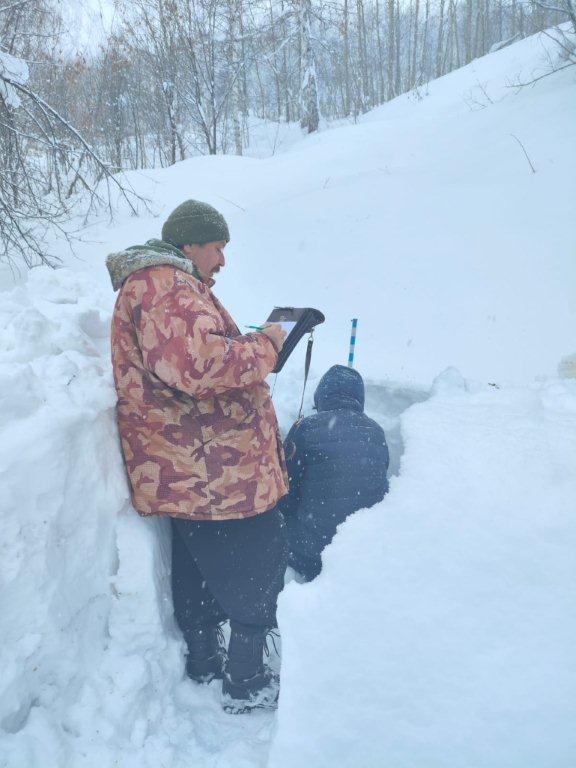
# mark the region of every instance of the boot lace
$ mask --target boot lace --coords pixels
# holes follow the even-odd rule
[[[223,630],[223,626],[227,623],[225,619],[217,624],[215,628],[215,632],[218,644],[221,650],[224,650],[226,647],[225,638]]]
[[[276,627],[268,631],[265,637],[264,646],[264,652],[267,658],[272,654],[268,645],[268,639],[271,643],[277,656],[280,655],[275,641],[280,640],[280,635]]]

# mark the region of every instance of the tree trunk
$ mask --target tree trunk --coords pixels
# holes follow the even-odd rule
[[[317,131],[319,126],[319,113],[317,84],[316,65],[312,40],[312,7],[311,0],[300,0],[300,30],[302,65],[301,98],[302,109],[301,126],[309,133]]]
[[[418,54],[419,26],[419,8],[420,10],[419,0],[415,0],[414,22],[413,37],[411,71],[411,79],[410,88],[414,88],[417,84],[418,78],[418,74],[417,67],[418,59],[417,52]]]
[[[466,0],[465,13],[464,36],[464,48],[465,62],[467,63],[471,61],[474,56],[472,40],[473,40],[472,26],[473,12],[473,0]]]
[[[430,5],[430,0],[426,0],[425,9],[425,17],[422,35],[420,67],[420,72],[423,77],[425,74],[425,80],[429,80],[428,53],[428,33],[429,27]]]
[[[344,0],[343,16],[343,32],[344,54],[344,116],[347,117],[350,113],[350,105],[351,101],[350,88],[350,58],[349,35],[349,13],[348,0]]]
[[[395,25],[395,90],[396,96],[402,92],[402,80],[401,57],[401,28],[400,5],[399,0],[396,2]]]
[[[444,20],[445,0],[440,0],[439,5],[439,12],[438,33],[436,51],[436,64],[435,73],[437,78],[443,74],[443,66],[442,64],[444,56],[443,57],[444,49],[443,51],[444,43]]]
[[[376,100],[378,104],[384,103],[385,99],[384,70],[384,61],[381,29],[380,8],[380,0],[376,0],[375,9],[376,42],[377,44],[377,96]]]
[[[231,78],[230,93],[230,104],[232,119],[235,151],[237,155],[243,155],[242,126],[242,79],[241,75],[242,65],[240,58],[239,24],[242,13],[242,0],[230,0],[229,7],[229,34],[230,38],[229,47],[229,74]]]

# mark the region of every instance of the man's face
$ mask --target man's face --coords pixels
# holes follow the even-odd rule
[[[224,249],[226,245],[226,241],[215,241],[200,245],[199,244],[185,245],[182,249],[184,253],[195,265],[203,281],[207,282],[214,277],[225,264]]]

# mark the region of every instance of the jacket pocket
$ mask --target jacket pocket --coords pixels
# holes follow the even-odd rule
[[[242,428],[257,416],[257,409],[249,392],[245,390],[229,395],[223,395],[196,403],[196,416],[202,430],[202,443],[206,445],[226,434]]]

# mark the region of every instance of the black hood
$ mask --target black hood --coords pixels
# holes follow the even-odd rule
[[[314,396],[315,405],[318,411],[326,411],[340,409],[348,409],[363,413],[365,397],[363,377],[355,370],[341,365],[335,365],[330,368],[321,379]]]

